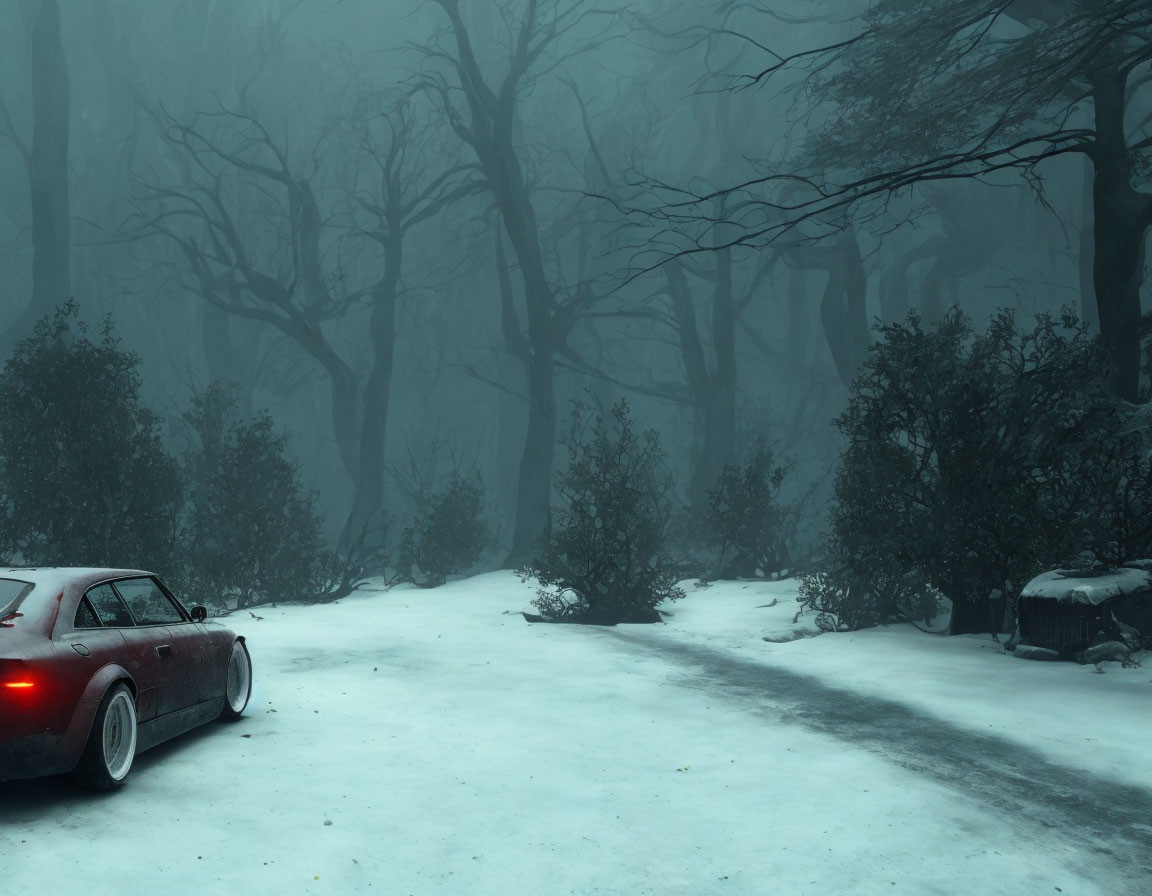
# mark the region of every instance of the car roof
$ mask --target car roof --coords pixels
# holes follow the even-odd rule
[[[141,575],[153,575],[153,573],[137,569],[105,568],[99,567],[9,567],[0,569],[0,578],[8,578],[29,582],[39,587],[58,587],[62,588],[68,585],[77,585],[126,576]]]
[[[71,604],[83,592],[93,585],[106,580],[135,576],[149,576],[155,573],[137,569],[90,567],[9,567],[0,569],[0,579],[9,579],[31,583],[36,587],[32,595],[21,603],[18,609],[26,617],[20,627],[47,635],[59,611],[54,598],[60,594],[66,603]]]

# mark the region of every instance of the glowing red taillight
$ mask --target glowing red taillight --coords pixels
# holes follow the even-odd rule
[[[0,691],[5,692],[27,692],[35,689],[38,676],[33,676],[32,671],[24,661],[18,660],[0,659]]]

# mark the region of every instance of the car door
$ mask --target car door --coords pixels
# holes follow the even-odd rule
[[[220,698],[224,694],[228,659],[231,651],[231,639],[222,639],[219,635],[219,626],[205,621],[195,621],[189,613],[189,604],[181,600],[164,581],[156,578],[156,582],[160,588],[180,609],[186,621],[177,625],[181,628],[190,631],[196,639],[197,651],[200,663],[196,681],[200,700],[207,701]],[[175,624],[169,628],[176,628]]]
[[[164,673],[151,632],[137,629],[134,618],[129,608],[109,583],[104,583],[88,589],[77,612],[77,627],[90,629],[96,626],[103,630],[116,630],[120,643],[115,661],[122,665],[132,676],[137,688],[137,714],[140,722],[150,721],[159,715],[164,686]]]
[[[152,645],[161,668],[163,683],[158,702],[158,712],[161,716],[193,706],[204,701],[205,665],[204,637],[199,627],[191,623],[182,608],[178,607],[151,576],[115,580],[113,587],[131,611],[135,621],[135,632],[143,642]]]

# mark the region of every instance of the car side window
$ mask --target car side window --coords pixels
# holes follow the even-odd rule
[[[74,628],[79,629],[100,627],[100,620],[89,601],[87,597],[82,599],[78,608],[74,622]]]
[[[115,591],[109,584],[102,584],[89,589],[86,596],[92,607],[99,618],[99,623],[107,627],[131,627],[136,624],[128,608]]]
[[[168,597],[151,578],[135,578],[116,581],[114,585],[115,589],[129,607],[138,625],[151,625],[181,623],[186,620]]]

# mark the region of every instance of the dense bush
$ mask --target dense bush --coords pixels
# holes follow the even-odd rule
[[[38,322],[32,336],[17,343],[0,376],[0,545],[11,562],[38,565],[140,566],[169,574],[176,571],[178,522],[183,498],[179,465],[162,446],[158,417],[140,404],[140,357],[120,348],[111,323],[106,321],[95,339],[78,316],[76,303],[68,302],[53,315]]]
[[[224,389],[215,385],[193,399],[191,410],[183,417],[198,437],[199,447],[185,458],[191,496],[185,533],[188,555],[186,589],[200,602],[210,606],[249,606],[264,602],[320,599],[325,594],[335,564],[322,535],[322,520],[315,507],[315,496],[303,490],[295,463],[285,457],[286,436],[275,432],[272,419],[263,413],[246,422],[232,420],[233,401]]]
[[[836,422],[848,442],[835,483],[830,551],[838,562],[825,578],[808,580],[805,593],[825,605],[834,605],[833,615],[851,627],[877,623],[906,611],[917,589],[941,592],[953,602],[953,631],[987,630],[989,597],[1012,593],[1039,571],[1073,561],[1082,552],[1117,556],[1136,548],[1142,468],[1132,440],[1119,437],[1123,414],[1109,394],[1106,362],[1082,326],[1067,315],[1059,322],[1041,315],[1030,332],[1018,331],[1011,313],[997,314],[984,334],[976,334],[966,316],[955,311],[928,331],[913,314],[905,325],[880,326],[881,338],[853,387],[849,407]],[[1121,499],[1126,480],[1136,488],[1130,499]]]
[[[802,610],[814,612],[817,627],[825,631],[850,631],[888,622],[921,620],[926,624],[933,623],[946,606],[943,596],[932,584],[914,572],[899,574],[882,568],[867,579],[854,572],[849,563],[834,564],[831,571],[808,572],[801,576],[797,600]]]
[[[484,517],[484,485],[478,477],[466,478],[455,474],[443,490],[432,494],[426,506],[418,510],[415,521],[404,532],[398,549],[394,582],[409,582],[424,587],[436,587],[444,583],[448,575],[463,573],[477,562],[489,541],[489,530]]]
[[[853,575],[850,570],[838,570],[833,573],[821,571],[802,575],[797,599],[802,609],[814,612],[817,627],[824,631],[850,631],[878,624],[892,617],[894,607],[881,606],[882,597],[877,589],[870,588],[860,577]]]
[[[1097,563],[1114,566],[1130,560],[1152,557],[1152,459],[1138,429],[1127,428],[1101,446],[1089,469],[1094,481],[1101,484],[1097,506],[1100,517],[1095,541],[1088,544],[1086,550]]]
[[[565,503],[555,511],[553,529],[547,536],[540,556],[519,572],[526,579],[533,576],[539,583],[538,598],[532,603],[546,619],[606,623],[652,620],[656,615],[655,606],[663,601],[683,597],[663,550],[670,511],[669,493],[671,484],[658,436],[653,430],[637,436],[626,401],[622,400],[613,407],[611,422],[598,415],[593,421],[581,405],[574,406],[569,442],[569,466],[556,477],[556,489]]]
[[[787,472],[765,445],[759,443],[744,464],[726,464],[716,485],[708,494],[708,501],[703,513],[703,530],[708,543],[717,553],[715,564],[717,575],[722,578],[749,577],[777,571],[788,565],[788,537],[794,528],[798,514],[798,506],[781,504],[780,491]]]

